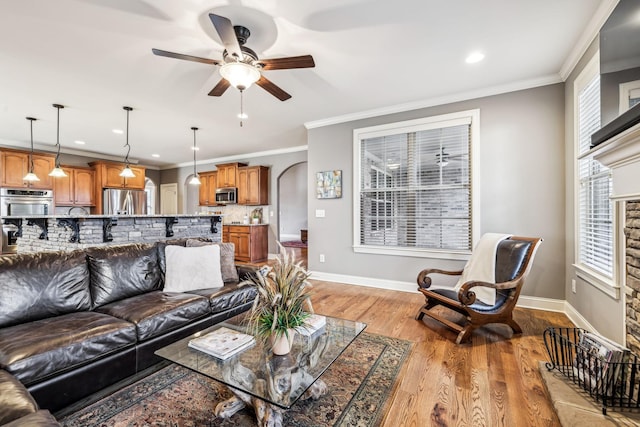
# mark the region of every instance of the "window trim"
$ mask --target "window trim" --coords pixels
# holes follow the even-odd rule
[[[611,279],[580,262],[580,180],[579,173],[580,161],[584,154],[580,152],[579,129],[579,113],[578,108],[580,90],[586,86],[594,76],[599,75],[599,50],[594,55],[573,82],[573,132],[574,172],[573,176],[574,182],[574,244],[573,266],[575,276],[609,296],[615,299],[621,299],[621,288],[618,283],[621,273],[619,258],[619,243],[620,224],[625,223],[620,221],[620,216],[624,214],[620,208],[619,202],[612,201],[612,231],[613,235],[612,252],[613,265]]]
[[[353,232],[352,248],[355,253],[363,253],[456,260],[468,260],[472,250],[458,251],[415,248],[379,246],[360,244],[360,185],[361,169],[360,160],[361,141],[372,137],[389,135],[416,130],[438,128],[441,122],[464,124],[470,124],[470,135],[471,141],[469,154],[470,159],[471,201],[471,248],[474,247],[480,236],[480,158],[480,109],[475,109],[457,112],[367,127],[353,130],[353,216],[352,220]]]

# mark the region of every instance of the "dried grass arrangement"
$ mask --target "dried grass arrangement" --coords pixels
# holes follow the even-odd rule
[[[279,337],[283,335],[288,338],[291,330],[304,325],[306,321],[313,312],[309,292],[312,286],[308,281],[310,274],[302,266],[302,261],[296,262],[294,251],[289,251],[278,242],[280,252],[273,267],[265,267],[258,273],[245,283],[256,285],[257,293],[249,318],[250,328],[255,336],[264,339],[274,336]]]

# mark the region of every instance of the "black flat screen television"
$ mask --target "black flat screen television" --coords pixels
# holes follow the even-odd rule
[[[640,0],[621,0],[615,8],[601,29],[599,35],[600,59],[601,111],[601,118],[602,128],[592,135],[591,147],[593,147],[640,122],[640,104],[629,108],[629,95],[635,96],[640,90]]]

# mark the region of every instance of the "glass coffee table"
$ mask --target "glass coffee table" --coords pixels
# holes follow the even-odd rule
[[[281,426],[284,411],[290,408],[300,399],[317,399],[328,392],[327,387],[320,377],[365,328],[366,324],[338,318],[326,317],[326,325],[309,336],[296,333],[292,350],[288,355],[278,356],[272,354],[270,345],[257,340],[256,344],[225,360],[221,360],[201,351],[188,347],[188,342],[193,338],[207,334],[223,326],[247,333],[247,327],[241,322],[242,315],[225,322],[217,324],[156,351],[157,355],[224,384],[233,392],[234,396],[227,400],[216,405],[214,412],[217,417],[228,418],[248,405],[254,409],[259,426]]]

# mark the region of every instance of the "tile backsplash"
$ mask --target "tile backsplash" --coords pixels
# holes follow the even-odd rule
[[[201,212],[220,212],[224,215],[223,224],[240,223],[244,223],[245,215],[251,222],[251,217],[253,212],[260,209],[262,210],[262,217],[260,223],[265,224],[269,223],[269,206],[256,206],[234,205],[228,205],[224,206],[206,207],[201,207]]]

